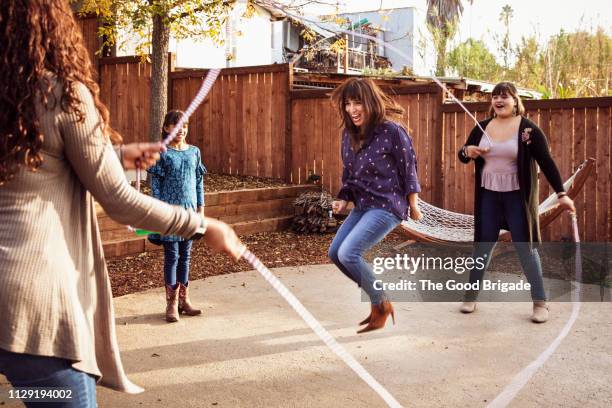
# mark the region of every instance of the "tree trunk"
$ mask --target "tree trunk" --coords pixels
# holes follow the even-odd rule
[[[437,45],[436,73],[436,77],[445,77],[445,71],[446,61],[445,63],[447,38],[444,33],[441,33]]]
[[[153,18],[152,51],[152,69],[151,88],[149,122],[150,126],[149,137],[149,141],[160,141],[163,119],[167,111],[168,71],[169,27],[164,25],[162,17],[156,14]]]

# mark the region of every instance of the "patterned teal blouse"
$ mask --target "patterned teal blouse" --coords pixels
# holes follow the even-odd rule
[[[167,151],[161,154],[159,161],[149,169],[151,190],[153,197],[170,204],[182,206],[183,208],[195,210],[199,207],[204,206],[204,198],[203,175],[207,172],[202,162],[199,148],[190,145],[184,150],[179,150],[169,147]],[[161,236],[153,234],[152,238],[159,238],[163,241],[182,241],[183,238],[176,236]]]

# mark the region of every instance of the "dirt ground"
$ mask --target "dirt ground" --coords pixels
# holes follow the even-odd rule
[[[315,234],[303,235],[288,231],[283,232],[261,233],[240,237],[248,248],[260,258],[262,262],[270,267],[278,267],[323,264],[330,263],[326,253],[335,234]],[[152,288],[163,286],[163,251],[144,252],[139,255],[112,259],[107,262],[113,291],[115,297],[133,293]],[[251,270],[252,268],[245,262],[235,263],[223,254],[212,255],[209,249],[200,242],[195,242],[193,247],[190,274],[190,280],[197,280],[213,276]],[[397,245],[407,240],[399,230],[391,233],[386,238],[375,250],[387,245]]]
[[[286,186],[289,185],[280,179],[262,177],[237,175],[214,173],[206,173],[204,176],[204,186],[205,192],[231,191],[243,189],[274,187]],[[141,191],[146,194],[150,194],[149,182],[145,180],[141,182]],[[131,185],[135,185],[134,181]]]

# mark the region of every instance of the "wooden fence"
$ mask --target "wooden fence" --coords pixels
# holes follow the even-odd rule
[[[151,65],[147,63],[142,63],[138,57],[116,57],[114,58],[102,58],[99,62],[99,72],[100,94],[101,100],[108,108],[110,112],[111,124],[124,138],[124,142],[147,141],[149,137],[149,111],[150,97]]]
[[[224,69],[202,105],[190,119],[190,141],[201,147],[206,166],[212,171],[225,173],[262,176],[286,179],[289,177],[287,169],[288,164],[287,139],[289,132],[287,126],[289,87],[289,68],[287,63],[267,66]],[[206,70],[187,70],[170,73],[170,106],[179,109],[185,109],[198,91],[207,72]]]
[[[90,57],[90,60],[95,70],[97,71],[99,60],[97,53],[100,47],[100,43],[98,35],[98,19],[94,16],[82,16],[75,19],[76,22],[81,31],[87,51]]]
[[[612,197],[611,184],[612,178],[611,151],[612,147],[611,122],[612,96],[601,98],[582,98],[555,100],[537,100],[525,101],[527,116],[537,124],[548,137],[553,157],[558,165],[563,179],[567,179],[586,158],[592,157],[596,159],[596,167],[577,198],[576,202],[580,231],[585,241],[612,241]],[[441,109],[443,117],[443,130],[444,150],[442,160],[444,170],[439,184],[443,191],[443,207],[450,210],[465,213],[473,213],[474,165],[463,165],[456,156],[456,152],[464,143],[475,122],[456,104],[444,104]],[[571,237],[571,229],[569,217],[563,216],[543,231],[543,240],[553,241]],[[466,106],[478,120],[485,119],[489,103],[465,103]],[[543,174],[540,172],[540,199],[542,200],[553,192]]]
[[[287,64],[265,66],[224,69],[204,103],[191,118],[189,140],[200,147],[207,167],[214,172],[281,178],[292,183],[304,183],[311,173],[322,175],[324,187],[334,194],[340,186],[341,171],[339,115],[329,101],[330,90],[291,90],[291,70]],[[586,241],[612,241],[612,194],[610,186],[611,115],[612,97],[578,99],[526,101],[527,115],[535,121],[549,137],[553,155],[565,179],[587,156],[597,159],[596,169],[577,201],[581,230]],[[457,150],[465,141],[475,123],[455,104],[444,104],[441,91],[435,84],[391,86],[385,90],[406,110],[406,120],[415,145],[423,199],[443,208],[463,213],[473,213],[473,166],[461,164],[456,157]],[[112,125],[122,133],[126,141],[147,141],[151,70],[149,64],[143,64],[135,57],[103,58],[99,60],[101,99],[110,108]],[[207,70],[184,70],[171,72],[169,76],[169,108],[185,109],[198,90]],[[544,231],[544,240],[557,240],[570,235],[567,216]],[[478,120],[485,118],[489,104],[472,102],[465,104]],[[551,193],[547,182],[542,177],[541,198]]]

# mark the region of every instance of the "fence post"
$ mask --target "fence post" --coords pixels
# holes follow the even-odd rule
[[[291,182],[293,158],[292,155],[293,132],[292,125],[292,99],[293,69],[293,63],[289,62],[287,65],[288,73],[287,81],[285,84],[285,127],[285,142],[284,159],[285,166],[284,177],[286,182]]]
[[[169,51],[168,56],[168,69],[167,92],[167,102],[168,110],[174,109],[173,102],[173,76],[170,74],[175,71],[176,65],[176,54]]]
[[[433,126],[433,151],[434,162],[432,166],[432,172],[430,182],[438,184],[432,194],[433,204],[439,207],[443,207],[445,195],[445,176],[444,171],[446,158],[444,156],[446,140],[443,133],[443,118],[442,105],[444,101],[444,94],[442,90],[438,88],[434,96]]]

